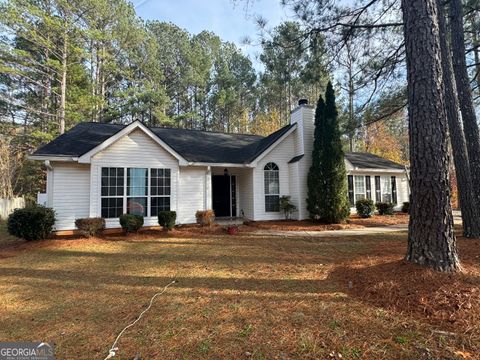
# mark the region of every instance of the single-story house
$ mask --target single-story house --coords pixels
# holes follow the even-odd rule
[[[311,162],[314,128],[314,108],[303,101],[292,111],[290,124],[265,137],[253,135],[231,134],[193,130],[149,127],[138,121],[127,125],[87,122],[81,123],[36,151],[30,158],[45,161],[47,169],[47,205],[57,212],[56,230],[74,230],[76,218],[105,217],[107,228],[119,227],[119,216],[123,213],[135,213],[144,215],[146,227],[157,225],[157,213],[163,210],[177,211],[177,223],[194,223],[196,210],[213,209],[217,217],[245,217],[252,220],[273,220],[285,218],[279,207],[279,196],[288,195],[297,208],[293,219],[307,219],[309,215],[306,208],[307,188],[307,176]],[[371,198],[375,201],[391,201],[399,206],[409,198],[408,182],[404,166],[367,153],[347,153],[345,160],[348,173],[349,195],[352,206],[358,198]]]

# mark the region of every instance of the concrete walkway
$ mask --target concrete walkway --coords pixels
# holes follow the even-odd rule
[[[395,232],[408,231],[408,225],[404,224],[399,225],[394,225],[375,227],[369,227],[354,229],[337,230],[315,231],[292,231],[270,230],[266,230],[262,229],[253,231],[252,234],[264,236],[271,236],[294,237],[304,236],[306,235],[312,237],[333,237],[354,236],[376,234]]]
[[[252,234],[263,236],[270,236],[295,237],[304,236],[306,235],[310,237],[333,237],[354,236],[386,233],[408,231],[408,224],[399,224],[397,225],[392,225],[373,227],[367,227],[355,229],[336,230],[316,231],[293,231],[271,230],[261,229],[252,231]],[[460,225],[462,224],[461,213],[457,210],[453,211],[454,223]]]

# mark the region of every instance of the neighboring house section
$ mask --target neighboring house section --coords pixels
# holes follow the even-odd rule
[[[400,209],[402,204],[409,201],[409,186],[408,179],[405,167],[392,161],[367,153],[345,153],[346,160],[348,187],[350,204],[353,208],[356,201],[363,198],[372,199],[375,203],[380,202],[391,202],[396,204],[396,209]]]
[[[292,113],[291,123],[267,137],[165,128],[150,128],[137,121],[127,125],[95,123],[81,123],[35,152],[30,158],[45,161],[47,168],[47,206],[54,208],[57,215],[56,230],[73,230],[75,219],[87,217],[104,217],[108,228],[120,227],[118,217],[123,213],[143,214],[146,226],[157,225],[157,213],[163,210],[176,210],[178,223],[194,223],[196,210],[214,209],[217,217],[245,217],[252,220],[276,220],[285,217],[279,208],[278,198],[287,194],[298,209],[293,218],[306,220],[307,177],[311,162],[314,127],[314,108],[302,102]],[[400,206],[403,201],[408,201],[408,183],[404,168],[400,165],[370,154],[358,153],[347,153],[346,158],[349,186],[349,197],[352,203],[361,198],[395,202]]]

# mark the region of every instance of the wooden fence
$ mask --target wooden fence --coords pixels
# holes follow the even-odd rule
[[[10,213],[12,213],[14,209],[19,208],[23,208],[25,205],[25,199],[20,197],[19,198],[5,199],[0,199],[0,219],[6,219]]]

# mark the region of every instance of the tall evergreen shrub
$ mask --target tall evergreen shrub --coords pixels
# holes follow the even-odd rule
[[[327,86],[325,97],[325,101],[320,97],[317,106],[315,118],[314,148],[312,154],[312,165],[310,169],[307,182],[308,184],[308,193],[307,206],[311,217],[326,223],[341,223],[349,216],[348,190],[346,170],[340,135],[341,135],[338,119],[338,114],[335,102],[335,93],[330,81]]]

